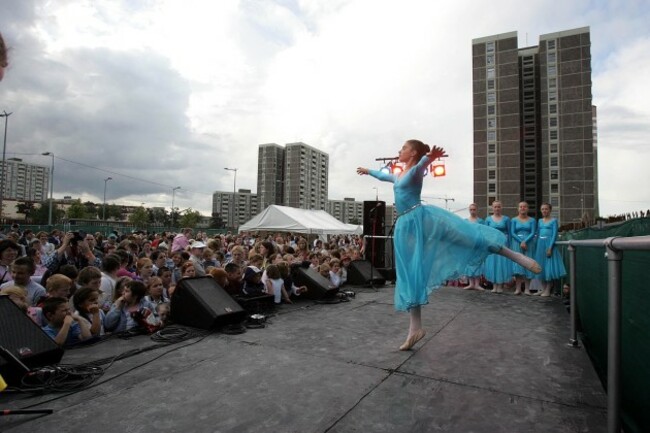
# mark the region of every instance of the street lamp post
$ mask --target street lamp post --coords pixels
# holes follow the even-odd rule
[[[53,200],[53,192],[54,170],[54,156],[53,152],[45,152],[40,155],[47,156],[51,156],[51,160],[50,183],[50,198],[49,202],[48,221],[48,225],[51,229],[52,225]]]
[[[172,188],[172,196],[171,215],[171,219],[172,219],[171,223],[171,227],[173,230],[175,221],[174,220],[174,207],[175,191],[181,189],[180,185],[176,187]]]
[[[0,178],[0,220],[2,219],[3,209],[3,203],[5,186],[6,170],[6,146],[7,136],[8,118],[13,113],[8,113],[4,110],[0,115],[0,117],[5,117],[4,139],[3,143],[2,160],[2,174]]]
[[[105,227],[106,225],[106,200],[107,182],[113,179],[111,178],[113,177],[109,177],[105,179],[104,180],[104,184],[105,182],[104,189],[103,201],[103,205],[102,220]]]
[[[232,207],[232,216],[231,227],[234,228],[235,226],[235,219],[236,215],[235,214],[236,210],[235,206],[236,200],[236,179],[238,168],[230,168],[224,167],[225,170],[232,171],[234,172],[233,194]]]

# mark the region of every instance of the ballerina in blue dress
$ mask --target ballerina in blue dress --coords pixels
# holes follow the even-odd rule
[[[511,282],[513,277],[512,270],[512,262],[502,255],[496,254],[491,254],[486,258],[484,266],[484,274],[486,279],[492,283],[492,293],[503,293],[503,289],[504,285]],[[510,218],[502,214],[502,202],[496,199],[492,204],[492,215],[488,216],[486,220],[486,225],[502,233],[506,239],[507,244],[510,238]]]
[[[534,277],[541,279],[543,286],[543,291],[536,293],[544,297],[550,296],[553,281],[561,278],[566,275],[566,270],[560,254],[555,247],[558,233],[558,221],[550,216],[552,208],[549,203],[543,203],[541,207],[542,218],[538,219],[537,230],[537,238],[535,252],[534,256],[537,261],[542,264],[542,272]]]
[[[399,350],[409,350],[426,334],[422,328],[420,306],[428,303],[428,296],[432,290],[440,287],[448,280],[458,279],[463,273],[467,266],[478,266],[490,253],[496,253],[507,257],[536,272],[542,270],[533,259],[506,248],[506,237],[501,233],[481,224],[472,224],[452,213],[432,205],[422,206],[421,193],[424,173],[431,161],[447,155],[442,148],[435,146],[431,149],[419,140],[408,140],[399,151],[398,161],[404,164],[404,170],[400,175],[384,173],[362,167],[356,168],[359,175],[370,175],[380,180],[393,183],[396,210],[398,214],[394,232],[394,244],[397,279],[395,291],[395,309],[410,312],[409,334]]]
[[[480,284],[481,277],[483,274],[483,262],[477,266],[468,266],[465,271],[464,275],[468,280],[468,285],[462,288],[468,290],[472,290],[484,291],[484,288]],[[478,216],[478,207],[476,203],[471,203],[468,208],[470,215],[466,220],[471,223],[478,224],[485,224],[484,220]]]
[[[519,252],[529,257],[534,257],[534,247],[533,243],[536,232],[536,224],[535,219],[528,216],[529,206],[527,202],[523,201],[518,204],[518,215],[511,219],[510,226],[511,244],[510,248],[514,251]],[[518,264],[514,262],[513,267],[513,274],[515,277],[516,287],[514,295],[521,295],[521,285],[523,282],[525,288],[524,292],[527,296],[531,294],[530,289],[531,280],[534,276],[534,273]]]

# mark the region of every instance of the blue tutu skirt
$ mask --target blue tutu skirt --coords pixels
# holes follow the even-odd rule
[[[475,278],[480,277],[482,276],[484,272],[483,267],[484,269],[484,264],[482,263],[477,266],[476,265],[468,266],[466,268],[463,274],[465,277],[470,278]]]
[[[534,240],[528,243],[527,244],[527,250],[523,252],[520,245],[522,240],[514,236],[511,240],[511,245],[510,247],[513,251],[521,253],[530,258],[535,258],[535,244],[536,244]],[[535,278],[537,275],[517,263],[510,261],[510,265],[512,266],[512,274],[516,276],[520,276],[529,279]]]
[[[395,227],[394,238],[395,260],[397,277],[395,293],[395,310],[406,311],[414,307],[427,304],[429,294],[434,290],[444,285],[445,281],[459,279],[465,272],[468,267],[477,267],[491,254],[501,249],[506,244],[506,237],[499,231],[484,225],[471,223],[447,211],[432,205],[420,205],[398,217]]]
[[[484,277],[490,282],[494,284],[503,284],[511,282],[513,277],[512,268],[512,261],[500,255],[492,254],[486,258],[484,265]]]
[[[538,238],[536,245],[534,258],[539,263],[542,268],[542,272],[534,277],[545,281],[550,281],[564,277],[567,273],[559,251],[554,247],[552,250],[551,257],[547,257],[546,252],[548,248],[549,240],[548,238]]]

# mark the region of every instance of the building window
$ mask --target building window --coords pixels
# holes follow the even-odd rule
[[[488,141],[495,141],[496,139],[496,131],[495,131],[492,130],[487,132],[487,137]]]
[[[553,116],[549,118],[549,126],[552,127],[557,127],[558,123],[558,121],[557,117]]]
[[[496,122],[496,118],[489,118],[487,122],[488,129],[489,128],[496,128],[497,123]]]
[[[488,92],[487,95],[487,100],[488,104],[494,104],[496,101],[496,93],[494,92]]]
[[[556,76],[557,72],[557,69],[555,65],[551,65],[549,66],[548,67],[548,76]]]
[[[557,86],[557,78],[549,78],[548,83],[549,88],[556,88]]]
[[[559,184],[555,183],[551,183],[550,186],[550,193],[553,194],[558,194],[559,192]]]
[[[547,49],[550,50],[555,50],[556,48],[556,40],[548,40],[547,43]]]
[[[556,142],[550,142],[549,145],[549,152],[552,153],[557,153],[558,151],[558,143]]]
[[[556,63],[556,53],[554,52],[549,52],[547,56],[547,61],[549,64],[553,64]]]
[[[550,159],[550,167],[558,167],[558,156],[551,156]]]
[[[487,80],[487,89],[490,90],[494,90],[495,86],[495,81],[494,79],[491,79]]]
[[[488,68],[487,71],[487,79],[494,79],[495,77],[495,69],[493,68]]]
[[[551,196],[550,199],[550,204],[554,207],[560,206],[559,205],[559,196]]]
[[[488,41],[490,42],[486,42],[486,52],[489,53],[493,53],[495,50],[495,42],[493,41]]]
[[[496,193],[496,183],[489,183],[488,186],[488,193],[492,193],[492,194]]]
[[[488,155],[487,159],[487,163],[488,167],[496,167],[496,155]]]
[[[488,170],[488,180],[496,180],[496,170]]]
[[[496,110],[495,105],[488,105],[487,108],[487,114],[490,115],[495,115]]]
[[[492,66],[494,65],[494,55],[492,54],[488,55],[487,54],[486,61],[487,65]]]
[[[550,130],[549,133],[550,140],[557,140],[558,138],[558,131],[556,130]]]
[[[557,101],[557,91],[553,90],[554,91],[549,91],[548,95],[548,99],[550,102],[554,102]]]
[[[557,104],[549,104],[549,113],[552,114],[556,114],[557,112]]]
[[[492,154],[495,153],[496,153],[496,144],[494,143],[489,143],[488,146],[488,153]]]

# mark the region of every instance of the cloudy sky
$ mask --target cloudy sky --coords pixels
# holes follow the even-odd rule
[[[650,81],[650,3],[644,0],[593,1],[515,0],[471,1],[383,0],[0,0],[0,30],[11,48],[9,68],[0,87],[0,111],[14,112],[9,119],[7,156],[49,165],[50,159],[39,154],[48,151],[55,153],[55,198],[67,195],[101,203],[105,180],[109,175],[108,202],[170,207],[173,186],[181,186],[174,203],[182,209],[191,207],[209,215],[213,191],[233,189],[233,174],[223,167],[237,168],[237,187],[256,191],[257,145],[301,141],[330,154],[329,198],[383,199],[392,202],[391,185],[355,176],[356,166],[379,167],[374,158],[392,156],[406,139],[416,138],[448,149],[447,177],[427,180],[423,194],[428,202],[444,206],[442,197],[455,198],[449,205],[452,210],[465,209],[472,199],[472,127],[471,39],[517,30],[520,47],[538,44],[540,34],[587,26],[591,29],[594,104],[598,106],[601,215],[606,215],[650,208]]]

